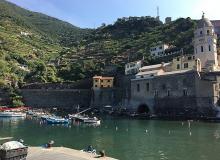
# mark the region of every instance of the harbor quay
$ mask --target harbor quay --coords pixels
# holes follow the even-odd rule
[[[96,159],[105,160],[116,160],[116,159],[108,157],[100,157],[97,155],[90,153],[88,153],[72,149],[64,147],[54,147],[47,149],[40,147],[29,147],[28,149],[28,153],[27,160],[64,160],[98,160]]]

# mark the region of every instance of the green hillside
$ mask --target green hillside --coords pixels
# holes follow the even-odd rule
[[[138,60],[144,58],[146,64],[151,64],[155,63],[149,55],[149,49],[154,45],[160,41],[183,49],[185,54],[193,54],[193,49],[192,44],[193,32],[196,26],[196,21],[186,18],[180,18],[168,24],[164,24],[152,17],[137,17],[119,18],[114,24],[108,25],[103,25],[96,29],[82,29],[62,21],[43,14],[29,11],[21,8],[4,0],[0,0],[0,85],[8,84],[13,86],[25,83],[42,82],[76,81],[85,78],[89,78],[96,74],[106,74],[106,68],[110,66],[116,68],[117,74],[123,74],[124,70],[124,64],[130,61]]]
[[[74,46],[67,51],[59,57],[61,64],[58,70],[60,76],[67,80],[75,80],[86,77],[90,77],[95,74],[106,74],[103,70],[106,66],[113,65],[117,68],[117,73],[124,73],[124,65],[128,60],[133,61],[142,59],[144,56],[146,64],[152,64],[154,63],[151,58],[149,53],[150,47],[154,46],[156,43],[161,41],[168,44],[184,49],[184,53],[189,54],[193,54],[193,48],[192,44],[193,32],[197,23],[189,18],[182,18],[178,19],[169,24],[163,24],[159,21],[154,18],[150,17],[130,17],[126,18],[119,19],[112,25],[103,25],[94,31],[87,37],[76,46]],[[76,76],[73,68],[77,65],[80,70],[81,76]]]
[[[82,39],[90,30],[81,29],[70,24],[48,16],[38,13],[28,11],[6,1],[0,0],[0,83],[3,84],[7,83],[13,85],[17,85],[17,83],[30,82],[37,82],[58,81],[59,79],[56,75],[56,69],[54,66],[50,66],[51,59],[55,59],[57,57],[64,46],[72,45],[76,42]]]

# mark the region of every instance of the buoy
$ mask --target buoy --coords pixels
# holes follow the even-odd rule
[[[116,125],[116,130],[117,132],[118,128]]]
[[[146,128],[145,132],[148,133],[148,130]]]

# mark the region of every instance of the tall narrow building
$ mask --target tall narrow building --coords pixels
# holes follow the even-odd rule
[[[203,12],[202,18],[198,23],[197,28],[194,33],[194,53],[196,58],[200,59],[201,63],[202,70],[210,71],[214,71],[218,69],[217,49],[217,36],[214,31],[214,28],[210,20],[206,18],[205,17]]]

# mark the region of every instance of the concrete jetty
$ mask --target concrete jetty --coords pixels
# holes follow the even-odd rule
[[[28,153],[27,160],[99,160],[97,159],[104,160],[116,160],[116,159],[108,157],[102,157],[98,158],[98,156],[93,154],[87,153],[85,152],[72,149],[63,147],[53,147],[48,149],[40,147],[29,147],[28,149]]]

